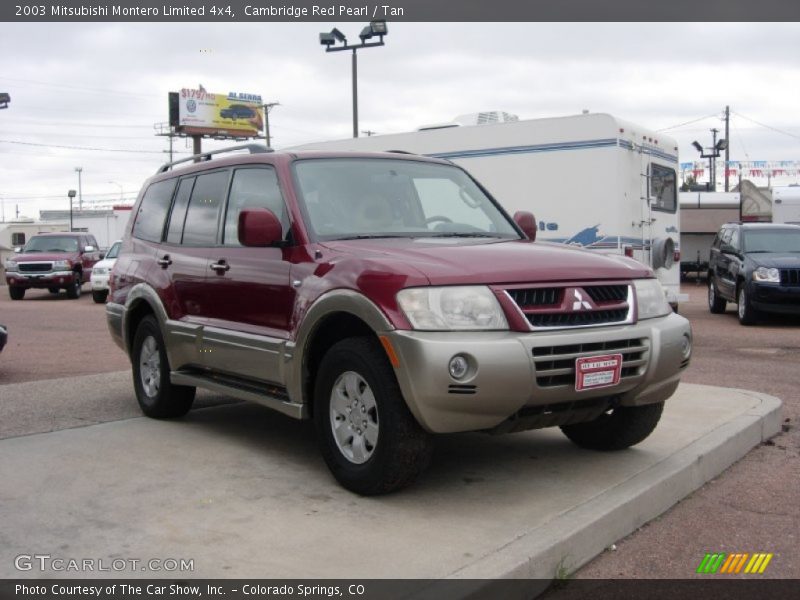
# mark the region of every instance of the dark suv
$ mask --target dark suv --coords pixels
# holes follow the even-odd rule
[[[722,227],[715,238],[711,248],[708,277],[708,305],[712,314],[725,312],[727,302],[737,302],[739,322],[745,325],[750,325],[756,322],[761,312],[789,314],[800,314],[800,226],[780,224],[748,223],[729,223]]]
[[[233,104],[226,108],[220,110],[220,116],[224,119],[251,119],[256,116],[256,112],[253,108],[239,104]]]
[[[66,289],[68,297],[74,299],[80,296],[83,283],[89,280],[95,263],[102,258],[93,235],[80,232],[39,233],[31,238],[18,254],[6,261],[6,271],[5,275],[10,297],[14,300],[22,300],[27,289],[36,288],[47,289],[55,295],[62,289]]]
[[[592,449],[617,450],[639,443],[653,431],[690,358],[692,343],[689,322],[672,311],[651,268],[623,256],[610,257],[556,244],[533,243],[537,225],[531,213],[516,213],[514,221],[463,169],[447,161],[399,153],[266,153],[263,147],[249,146],[250,153],[218,158],[220,151],[193,157],[197,164],[173,171],[168,163],[143,186],[111,278],[107,314],[112,337],[131,356],[135,394],[144,413],[154,417],[178,417],[190,409],[197,386],[266,405],[296,419],[314,419],[327,465],[342,485],[361,494],[384,493],[408,484],[424,469],[431,455],[430,434],[477,430],[500,433],[558,425],[575,444]]]

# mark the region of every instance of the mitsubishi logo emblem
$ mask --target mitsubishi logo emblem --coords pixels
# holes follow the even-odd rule
[[[592,306],[585,300],[583,298],[580,292],[576,289],[573,290],[575,300],[572,306],[572,311],[579,311],[583,309],[591,310]]]

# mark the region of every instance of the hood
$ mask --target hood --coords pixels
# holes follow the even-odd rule
[[[384,238],[380,239],[330,241],[323,244],[338,253],[352,254],[360,259],[389,260],[396,266],[403,263],[426,276],[432,285],[479,284],[508,284],[513,283],[627,279],[653,277],[653,272],[645,265],[624,257],[604,255],[574,247],[540,242],[533,243],[519,240],[502,241],[470,238]]]
[[[101,268],[111,269],[113,267],[117,260],[116,258],[112,258],[108,259],[104,259],[95,263],[93,267],[94,269]]]
[[[9,258],[18,262],[40,262],[62,260],[68,260],[77,261],[79,256],[79,252],[32,252],[30,253],[24,253],[16,254]]]
[[[779,252],[773,253],[762,253],[760,252],[747,254],[748,259],[750,259],[756,267],[781,268],[800,268],[800,253],[789,253]]]

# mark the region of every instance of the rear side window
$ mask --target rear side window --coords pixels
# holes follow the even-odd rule
[[[132,232],[134,237],[147,241],[160,243],[175,184],[175,179],[155,183],[148,187],[140,204]]]
[[[170,243],[180,244],[182,240],[183,231],[185,219],[195,177],[190,178],[181,180],[178,189],[171,213],[169,223],[166,241]]]
[[[676,213],[677,201],[676,173],[674,169],[652,163],[651,168],[650,194],[654,201],[653,210]]]
[[[208,246],[215,245],[217,236],[219,214],[226,194],[229,177],[229,171],[219,171],[198,176],[192,192],[184,223],[182,244],[192,246]]]
[[[238,237],[238,219],[240,211],[247,208],[266,208],[273,212],[281,223],[285,233],[288,223],[285,206],[278,184],[277,176],[273,168],[249,168],[245,169],[237,169],[234,173],[226,214],[223,243],[229,246],[239,246]]]

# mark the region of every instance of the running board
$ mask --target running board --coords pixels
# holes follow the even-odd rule
[[[178,385],[193,386],[202,388],[240,399],[257,403],[296,419],[305,419],[309,417],[306,405],[291,402],[288,397],[284,388],[274,385],[256,383],[219,375],[193,372],[177,371],[172,371],[170,375],[171,383]]]

